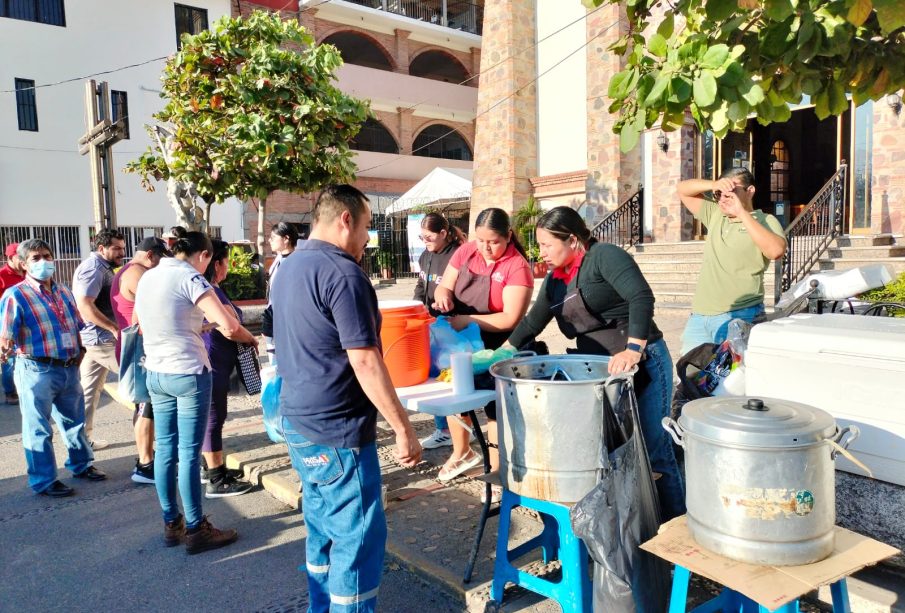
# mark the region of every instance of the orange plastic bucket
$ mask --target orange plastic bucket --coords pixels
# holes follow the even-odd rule
[[[419,384],[428,379],[430,367],[430,342],[429,327],[435,320],[420,301],[379,301],[378,305],[383,318],[380,336],[383,348],[384,360],[394,387],[406,387]]]

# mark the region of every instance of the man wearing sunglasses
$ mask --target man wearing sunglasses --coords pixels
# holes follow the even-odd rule
[[[746,168],[733,168],[726,171],[715,181],[696,179],[679,182],[677,190],[682,203],[708,230],[702,267],[692,304],[692,313],[682,337],[682,355],[703,343],[721,343],[726,338],[729,323],[733,318],[752,322],[764,314],[764,273],[770,261],[781,258],[787,247],[781,224],[775,217],[753,209],[754,177]]]

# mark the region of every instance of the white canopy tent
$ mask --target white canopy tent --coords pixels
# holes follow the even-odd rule
[[[408,191],[384,210],[386,214],[401,213],[417,206],[433,206],[440,207],[471,200],[473,169],[446,168],[436,167]]]

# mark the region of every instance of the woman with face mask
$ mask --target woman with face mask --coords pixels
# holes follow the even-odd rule
[[[633,381],[638,398],[642,430],[653,470],[662,476],[656,481],[664,521],[684,513],[684,485],[668,435],[660,425],[663,417],[668,416],[672,397],[672,361],[662,334],[653,321],[654,296],[632,256],[616,245],[596,242],[579,214],[569,207],[562,206],[549,210],[537,221],[536,234],[541,255],[550,268],[533,306],[509,337],[508,344],[518,347],[537,337],[554,317],[561,331],[567,338],[575,339],[578,353],[610,356],[609,369],[610,374],[620,374],[639,367]]]
[[[143,274],[136,291],[135,312],[144,337],[148,388],[154,408],[157,449],[154,470],[156,488],[163,512],[165,546],[175,546],[184,540],[187,552],[193,554],[230,544],[238,538],[236,530],[218,530],[202,515],[199,470],[199,458],[208,420],[212,387],[212,365],[201,334],[204,319],[215,324],[224,337],[243,344],[256,345],[255,339],[240,323],[234,311],[223,304],[203,274],[212,261],[213,247],[209,238],[201,232],[189,232],[173,244],[174,257],[165,259],[157,267]],[[178,453],[178,489],[185,515],[180,513],[177,501],[177,449]]]
[[[533,277],[522,247],[513,233],[508,213],[498,208],[488,208],[479,213],[475,223],[475,239],[459,248],[453,256],[435,292],[434,308],[439,312],[449,314],[451,327],[460,331],[473,322],[479,326],[485,349],[499,348],[524,315],[528,307],[533,289]],[[453,443],[453,452],[438,474],[440,481],[447,481],[480,464],[482,458],[469,447],[469,431],[452,420],[449,424]],[[499,455],[495,448],[497,441],[495,403],[491,403],[484,409],[488,419],[488,440],[491,445],[490,461],[492,470],[498,469]],[[476,381],[476,387],[486,386],[492,390],[493,382],[489,376],[481,381]]]

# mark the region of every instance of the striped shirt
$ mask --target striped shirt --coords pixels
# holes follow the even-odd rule
[[[63,359],[75,358],[79,353],[79,330],[83,324],[77,309],[75,299],[67,287],[53,283],[50,292],[39,282],[26,275],[25,281],[8,290],[0,300],[0,339],[15,341],[18,354]]]

